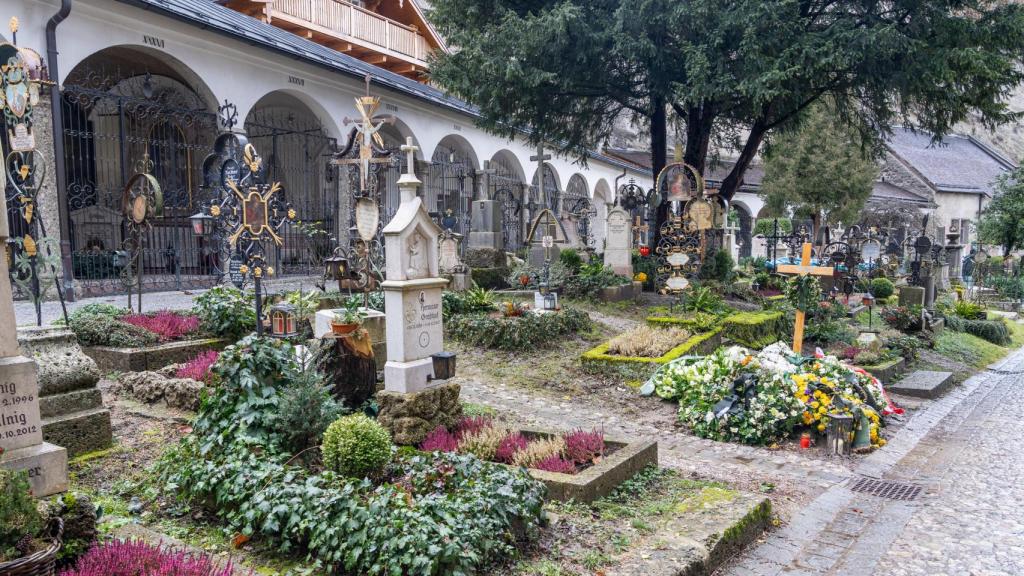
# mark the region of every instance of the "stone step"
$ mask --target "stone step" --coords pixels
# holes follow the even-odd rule
[[[102,394],[98,388],[91,388],[47,396],[40,397],[40,410],[42,418],[51,418],[66,414],[70,414],[78,411],[102,408]]]
[[[893,393],[929,399],[937,398],[946,392],[953,382],[953,373],[941,371],[930,371],[918,370],[908,375],[898,382],[889,385],[888,390]]]
[[[58,416],[43,419],[42,425],[44,440],[67,449],[69,458],[82,454],[110,447],[112,442],[112,429],[109,410],[101,407],[78,411]]]

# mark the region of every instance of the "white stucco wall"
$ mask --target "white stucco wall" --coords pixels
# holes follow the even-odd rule
[[[197,87],[212,108],[226,100],[236,104],[240,123],[261,97],[275,91],[284,91],[302,101],[319,117],[329,135],[341,140],[347,132],[343,124],[345,117],[357,117],[353,99],[365,91],[362,80],[295,59],[112,0],[76,0],[70,16],[58,28],[59,64],[61,81],[83,60],[104,48],[119,46],[138,48],[163,59],[187,78],[199,78],[204,86]],[[516,157],[527,178],[532,178],[537,165],[528,158],[537,152],[522,143],[495,137],[477,128],[472,117],[376,85],[371,91],[382,98],[380,113],[397,116],[401,131],[413,137],[420,150],[417,156],[429,159],[441,140],[450,135],[460,136],[470,144],[479,164],[505,149]],[[32,0],[15,0],[8,12],[21,20],[19,43],[45,53],[45,24],[57,8],[57,3]],[[623,169],[591,158],[586,169],[566,158],[556,157],[549,160],[563,189],[572,175],[578,173],[585,179],[591,196],[599,179],[612,181]],[[653,185],[650,176],[638,171],[630,174],[646,187]]]

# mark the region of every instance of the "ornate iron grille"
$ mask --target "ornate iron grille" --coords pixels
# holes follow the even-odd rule
[[[153,165],[152,172],[164,190],[164,210],[147,231],[140,259],[145,279],[142,290],[162,290],[209,286],[216,282],[215,264],[202,248],[202,240],[193,234],[189,218],[206,199],[201,184],[201,161],[210,151],[218,129],[217,117],[192,89],[175,79],[163,76],[139,75],[126,78],[87,71],[79,73],[63,87],[61,105],[63,109],[67,199],[70,222],[73,273],[84,295],[125,292],[121,276],[127,262],[122,246],[128,237],[121,211],[122,190],[133,173],[132,169],[147,153]]]
[[[545,163],[544,165],[543,184],[543,189],[538,189],[538,179],[535,173],[532,184],[530,188],[530,215],[531,221],[544,208],[549,208],[557,216],[561,214],[561,193],[558,187],[557,180],[553,169],[550,165]]]
[[[337,141],[327,135],[319,120],[285,108],[277,107],[253,111],[244,125],[249,140],[263,156],[268,171],[267,181],[282,183],[283,197],[297,212],[296,219],[307,232],[294,225],[286,225],[283,233],[284,243],[267,254],[267,259],[279,275],[318,275],[322,273],[319,263],[334,250],[329,237],[337,228],[339,179],[330,159],[337,150]]]
[[[424,196],[425,204],[433,219],[444,229],[451,229],[454,233],[467,236],[470,230],[470,210],[475,184],[475,177],[473,163],[467,154],[460,150],[439,146],[433,153],[431,162],[428,167],[425,182]],[[465,241],[459,245],[465,246]]]
[[[502,212],[502,226],[503,244],[506,250],[514,252],[523,247],[524,228],[523,193],[526,186],[510,166],[500,158],[495,158],[489,165],[495,172],[489,176],[489,197],[500,204]]]
[[[574,225],[580,244],[585,248],[593,248],[593,220],[596,215],[596,211],[587,191],[586,183],[582,176],[575,174],[570,179],[563,200],[565,214]]]

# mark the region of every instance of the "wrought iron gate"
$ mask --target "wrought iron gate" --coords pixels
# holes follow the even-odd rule
[[[164,290],[206,286],[216,283],[215,264],[204,251],[201,239],[193,234],[189,219],[206,198],[201,186],[201,161],[210,151],[218,129],[217,117],[194,91],[177,80],[161,76],[135,76],[126,78],[87,72],[78,74],[62,88],[62,100],[65,165],[73,273],[79,288],[85,295],[122,292],[126,290],[122,276],[127,265],[123,244],[127,238],[121,207],[122,191],[140,163],[152,161],[152,172],[164,190],[164,210],[145,232],[141,262],[145,280],[143,290]]]
[[[470,229],[470,208],[475,188],[475,177],[473,164],[467,156],[459,151],[438,147],[435,151],[431,162],[428,167],[424,193],[424,201],[428,211],[438,225],[457,234],[468,236]],[[460,246],[466,246],[464,241]]]
[[[519,250],[523,244],[524,228],[523,193],[527,186],[515,175],[512,168],[500,159],[496,158],[489,163],[489,168],[495,172],[488,177],[489,197],[501,206],[503,246],[505,250],[512,252]]]
[[[320,122],[314,118],[303,118],[286,108],[269,108],[252,112],[244,125],[249,140],[263,157],[268,167],[268,181],[282,183],[284,197],[297,212],[297,224],[287,226],[283,235],[283,243],[268,254],[268,259],[280,275],[318,275],[322,273],[319,263],[334,249],[329,236],[337,229],[337,209],[339,180],[336,167],[329,163],[337,148],[337,140],[327,135]]]
[[[593,220],[596,215],[596,211],[586,189],[586,183],[580,175],[574,175],[569,181],[563,200],[564,208],[564,213],[574,225],[577,237],[582,247],[586,249],[593,248],[594,237],[593,232]]]

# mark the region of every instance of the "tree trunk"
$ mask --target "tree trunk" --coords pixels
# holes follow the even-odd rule
[[[687,137],[683,161],[695,168],[702,176],[704,174],[715,114],[711,106],[693,106],[686,110],[687,124]]]
[[[750,134],[733,168],[723,181],[719,193],[726,200],[731,202],[741,183],[746,170],[755,157],[766,133],[765,121],[761,118],[751,128]]]
[[[651,142],[652,177],[656,187],[658,175],[666,165],[667,147],[667,118],[665,100],[661,97],[656,95],[653,99],[653,107],[650,118],[651,122],[650,132]],[[652,246],[657,247],[660,242],[660,230],[667,216],[667,203],[662,199],[661,203],[657,206]]]

